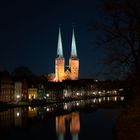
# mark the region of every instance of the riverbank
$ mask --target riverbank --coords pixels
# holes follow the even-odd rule
[[[104,98],[104,102],[106,98],[106,101],[108,101],[108,97],[112,98],[115,97],[114,99],[116,102],[117,98],[116,98],[117,96],[120,97],[119,100],[123,100],[124,98],[121,98],[121,96],[123,97],[124,95],[124,93],[121,94],[116,96],[96,96],[92,97],[94,96],[81,97],[75,98],[55,99],[45,100],[47,99],[39,100],[35,100],[35,99],[30,101],[26,101],[12,102],[10,103],[0,102],[0,110],[11,108],[18,107],[33,106],[33,107],[38,106],[48,106],[54,104],[64,103],[69,102],[80,100],[94,99],[97,98],[95,99],[100,100],[99,103],[100,101],[101,103],[101,99],[99,98]]]
[[[140,87],[134,87],[136,88],[132,88],[132,90],[128,100],[128,102],[121,114],[119,118],[118,117],[118,121],[115,129],[116,135],[117,140],[140,140]]]
[[[46,106],[54,104],[56,104],[64,102],[69,102],[74,100],[33,100],[31,101],[22,101],[10,103],[1,103],[0,105],[0,109],[5,109],[17,107],[33,106]]]
[[[93,98],[93,97],[89,97],[87,98],[72,98],[62,99],[52,100],[54,99],[48,100],[38,100],[26,101],[22,101],[10,103],[0,103],[0,111],[1,109],[5,109],[17,107],[34,106],[32,107],[39,106],[48,106],[54,104],[65,103],[63,102],[67,103],[65,102],[70,102],[80,100],[84,100]],[[95,98],[100,98],[98,97],[94,97]]]

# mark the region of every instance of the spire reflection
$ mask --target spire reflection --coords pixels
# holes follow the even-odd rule
[[[80,121],[79,112],[73,112],[70,114],[61,116],[57,116],[56,119],[56,131],[58,136],[58,140],[64,140],[65,132],[67,131],[66,128],[67,128],[66,126],[67,124],[65,123],[66,119],[69,123],[69,126],[68,127],[70,128],[70,132],[72,136],[72,140],[78,140],[78,135],[80,131]]]

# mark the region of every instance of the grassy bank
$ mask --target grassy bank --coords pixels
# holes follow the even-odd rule
[[[140,87],[135,87],[134,89],[133,87],[130,95],[128,99],[128,102],[119,118],[118,119],[117,125],[115,130],[116,132],[116,136],[117,140],[140,140]]]

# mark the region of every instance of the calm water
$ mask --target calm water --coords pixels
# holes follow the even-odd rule
[[[32,107],[16,108],[0,111],[0,137],[3,139],[15,140],[24,139],[22,140],[28,139],[39,140],[37,139],[56,140],[88,140],[86,139],[95,140],[114,140],[113,130],[116,123],[117,118],[121,111],[121,105],[124,100],[124,97],[118,97],[108,97],[96,98],[88,100],[83,100],[75,101],[68,103],[57,104],[49,106],[41,107]]]

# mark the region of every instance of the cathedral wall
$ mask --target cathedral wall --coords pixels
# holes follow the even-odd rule
[[[64,73],[65,63],[64,58],[56,58],[55,63],[55,79],[56,81],[60,81],[60,83],[63,79],[64,81]]]
[[[69,63],[70,68],[71,70],[70,79],[73,80],[77,80],[79,76],[79,59],[77,58],[72,59],[74,58],[70,58]]]

